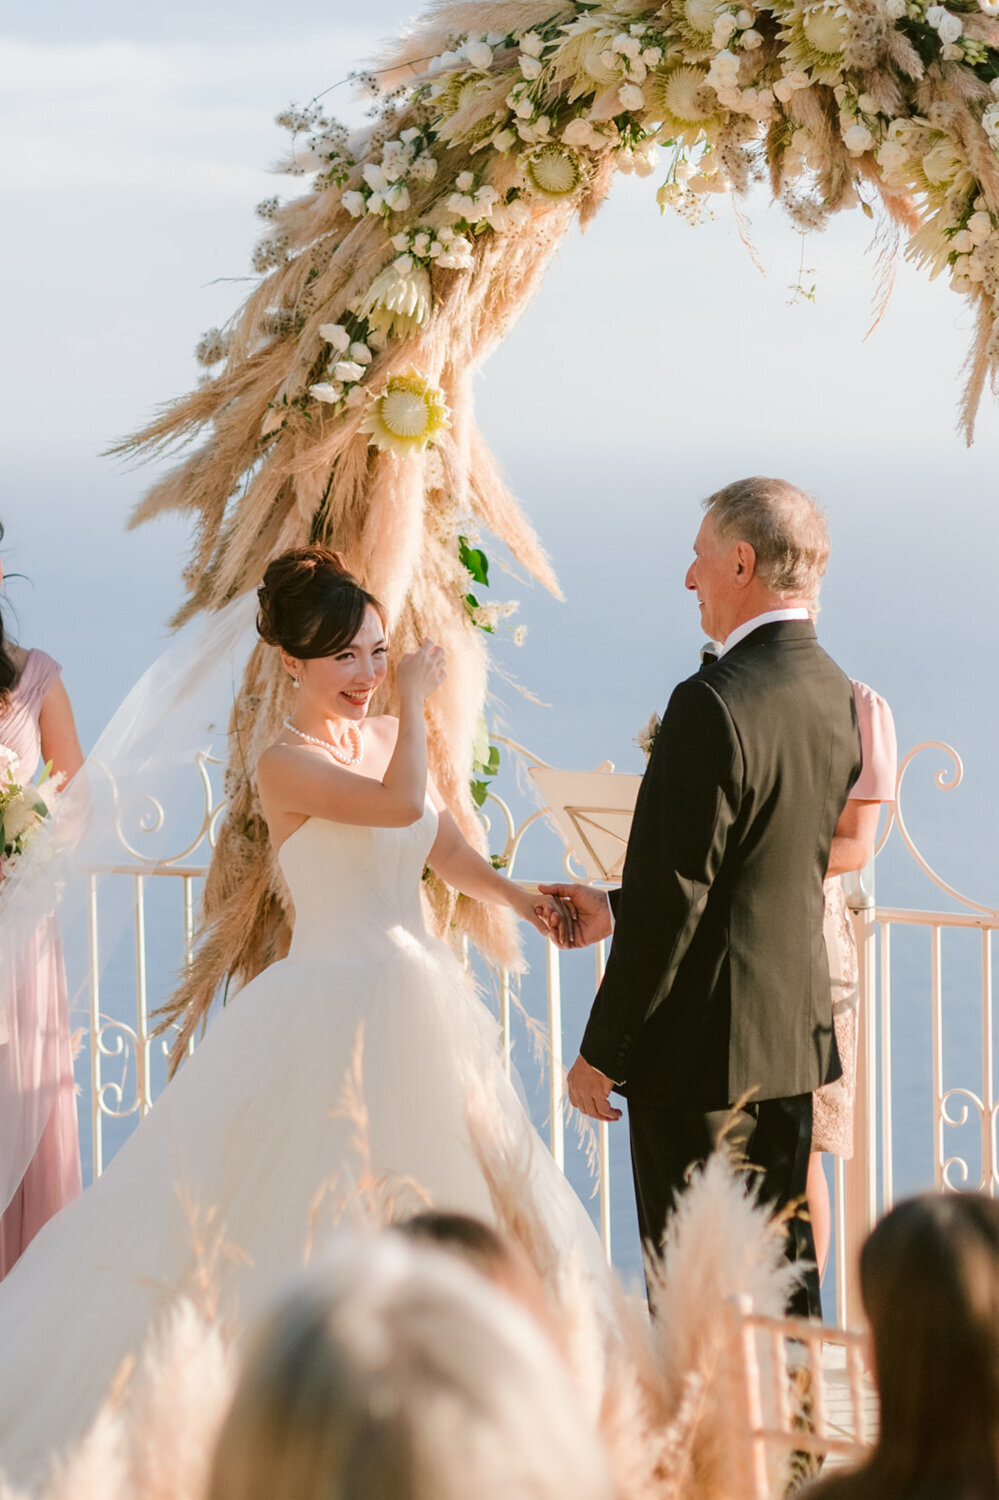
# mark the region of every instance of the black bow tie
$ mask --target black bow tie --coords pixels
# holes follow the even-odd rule
[[[707,666],[719,659],[719,654],[714,645],[709,643],[702,647],[700,653],[700,658],[701,666]]]

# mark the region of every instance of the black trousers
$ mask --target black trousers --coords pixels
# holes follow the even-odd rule
[[[630,1141],[640,1231],[644,1245],[658,1253],[667,1219],[686,1183],[691,1166],[703,1162],[716,1146],[731,1112],[694,1113],[628,1100]],[[739,1111],[726,1139],[744,1155],[758,1174],[761,1198],[778,1210],[790,1202],[804,1198],[812,1133],[812,1097],[810,1093],[788,1098],[760,1101]],[[789,1220],[786,1253],[789,1260],[807,1266],[788,1307],[792,1315],[822,1317],[813,1233],[809,1219],[800,1214]]]

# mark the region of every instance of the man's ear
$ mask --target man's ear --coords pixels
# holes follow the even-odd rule
[[[735,544],[736,563],[735,578],[736,585],[744,587],[754,580],[756,569],[756,557],[755,550],[749,542],[739,541]]]

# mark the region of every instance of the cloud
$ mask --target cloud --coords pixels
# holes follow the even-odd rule
[[[264,166],[284,152],[288,138],[273,125],[273,115],[294,97],[301,102],[339,82],[372,45],[368,32],[338,30],[271,43],[148,44],[108,41],[90,45],[52,46],[10,40],[0,43],[0,72],[6,81],[0,105],[0,129],[5,140],[21,144],[0,156],[0,190],[31,196],[81,190],[91,194],[112,187],[144,192],[245,197],[258,187]],[[346,106],[356,121],[348,87],[327,96]]]

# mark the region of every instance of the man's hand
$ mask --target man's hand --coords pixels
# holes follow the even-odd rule
[[[607,892],[578,884],[542,884],[537,887],[542,895],[559,898],[567,907],[573,923],[573,930],[570,941],[558,945],[577,947],[587,946],[611,935],[612,929],[611,911]],[[558,937],[553,934],[554,940],[558,943]]]
[[[585,1061],[582,1056],[578,1056],[567,1077],[569,1097],[571,1104],[585,1115],[598,1120],[615,1121],[621,1118],[623,1112],[610,1104],[609,1095],[614,1081]]]

